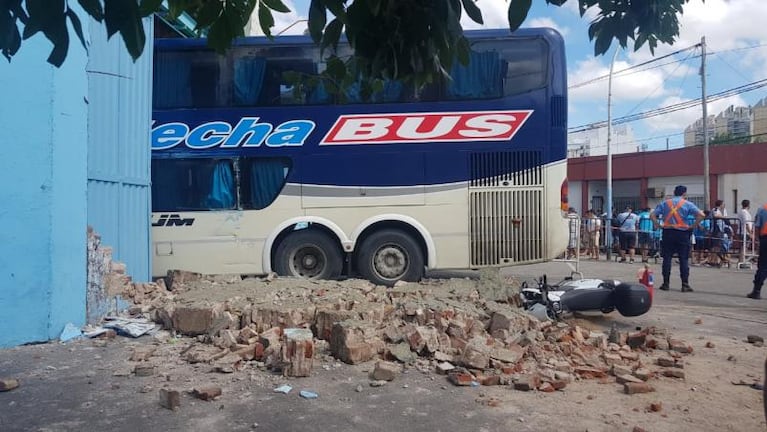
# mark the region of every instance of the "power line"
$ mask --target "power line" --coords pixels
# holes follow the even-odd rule
[[[670,53],[623,69],[613,72],[613,77],[624,73],[661,60],[689,50],[695,49],[701,45],[696,43],[695,45]],[[572,89],[581,87],[609,78],[610,74],[606,74],[580,83],[569,86],[568,89]],[[665,64],[672,64],[680,61],[673,61]],[[649,68],[644,70],[651,69]]]
[[[631,115],[643,104],[659,90],[665,84],[665,80],[661,80],[657,87],[651,92],[646,95],[644,99],[631,109],[626,115]],[[685,61],[689,60],[694,52],[690,52],[688,56],[679,63],[669,75],[673,75]],[[685,81],[686,79],[688,74],[685,74]]]
[[[621,117],[613,120],[613,124],[621,124],[665,114],[698,106],[701,102],[701,98],[697,98],[691,100],[654,109],[642,112]],[[767,79],[763,79],[707,96],[707,101],[710,102],[726,98],[732,96],[748,92],[767,86]],[[602,121],[568,128],[570,133],[582,131],[606,126],[606,121]]]

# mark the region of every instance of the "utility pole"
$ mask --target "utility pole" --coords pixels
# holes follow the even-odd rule
[[[607,186],[607,210],[605,223],[606,239],[605,245],[606,247],[606,258],[609,262],[611,258],[612,244],[613,241],[612,234],[613,196],[612,177],[612,153],[611,149],[612,133],[612,104],[611,100],[612,96],[612,78],[615,60],[618,52],[618,47],[616,47],[611,63],[608,81],[607,122]]]
[[[669,139],[667,136],[666,141],[666,149],[668,152],[669,148]]]
[[[706,48],[705,35],[701,39],[701,66],[700,70],[701,80],[702,98],[703,132],[704,143],[703,147],[704,179],[704,204],[708,209],[712,204],[710,200],[711,196],[710,192],[709,153],[709,132],[707,120],[707,105],[706,82]]]

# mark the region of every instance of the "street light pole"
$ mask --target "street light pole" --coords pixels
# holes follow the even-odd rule
[[[613,206],[612,173],[612,153],[611,149],[612,133],[612,78],[614,66],[618,51],[618,47],[616,47],[611,63],[608,79],[607,124],[607,213],[606,222],[609,222],[605,228],[606,234],[606,257],[608,261],[611,259],[612,241],[612,222]]]

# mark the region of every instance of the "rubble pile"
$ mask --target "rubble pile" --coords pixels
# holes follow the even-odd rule
[[[518,308],[515,282],[498,279],[497,272],[484,272],[479,281],[466,279],[426,280],[419,283],[399,283],[393,288],[378,286],[364,280],[319,281],[285,278],[243,279],[238,276],[203,276],[192,273],[175,271],[169,273],[167,284],[143,284],[131,298],[142,301],[134,311],[150,311],[153,319],[174,332],[197,338],[180,353],[188,363],[209,363],[219,372],[234,372],[253,362],[287,376],[310,376],[315,359],[325,352],[348,365],[377,360],[371,379],[375,381],[390,381],[402,367],[443,374],[454,385],[510,385],[519,390],[560,391],[575,379],[595,379],[622,384],[627,394],[654,391],[647,381],[657,376],[684,378],[682,355],[693,352],[690,346],[652,328],[629,333],[592,331],[567,322],[541,321]],[[656,351],[663,356],[652,360],[648,357]]]

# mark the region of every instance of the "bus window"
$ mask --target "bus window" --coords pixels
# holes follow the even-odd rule
[[[259,210],[267,207],[275,200],[282,190],[286,182],[287,176],[292,166],[290,158],[247,158],[240,161],[241,196],[243,208]]]
[[[221,66],[220,62],[227,63],[226,57],[219,56],[213,52],[197,50],[193,51],[167,52],[159,52],[155,53],[153,81],[153,104],[155,108],[174,109],[172,108],[211,107],[226,106],[231,102],[227,96],[226,83],[221,74],[227,70]]]
[[[236,208],[236,185],[232,161],[227,159],[154,159],[152,163],[152,205],[153,211],[200,211],[232,209]]]

